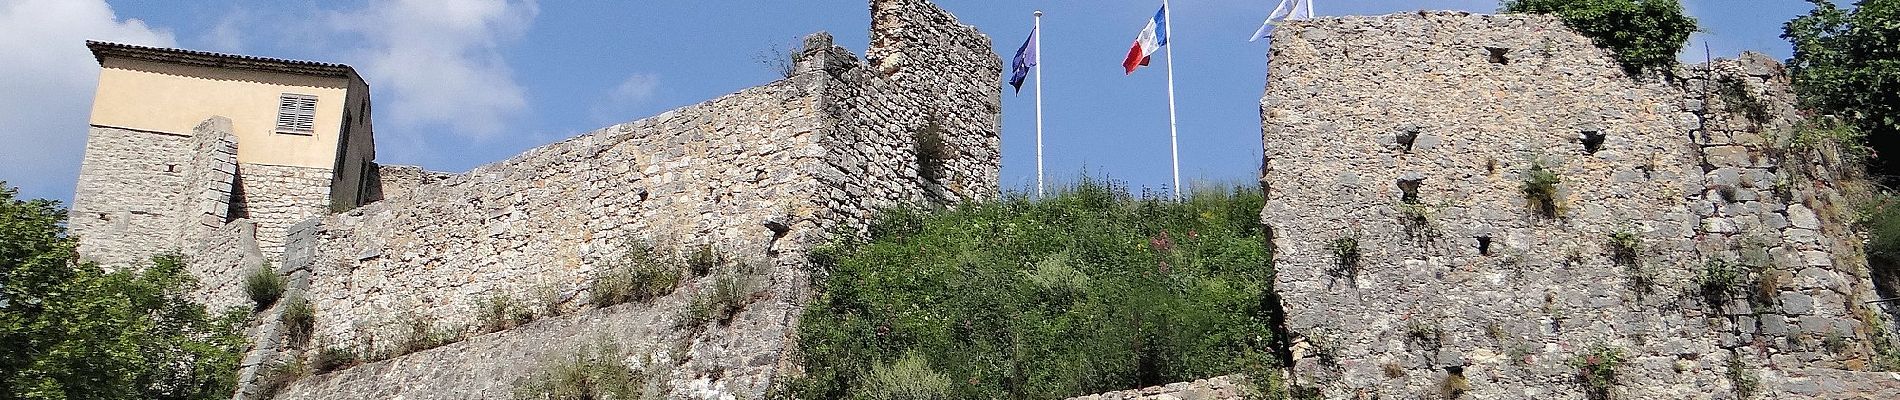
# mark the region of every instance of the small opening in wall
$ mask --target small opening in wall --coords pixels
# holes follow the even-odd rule
[[[1489,57],[1489,61],[1494,64],[1508,65],[1510,61],[1507,56],[1510,50],[1509,48],[1493,47],[1486,47]]]
[[[1400,129],[1395,138],[1396,143],[1406,152],[1411,152],[1418,137],[1420,132],[1419,128],[1415,126],[1408,126]]]
[[[1601,150],[1604,141],[1607,135],[1597,130],[1584,130],[1580,132],[1579,140],[1583,147],[1586,154],[1593,154]]]
[[[170,164],[166,165],[166,172],[171,173],[177,172],[176,167],[178,166],[175,164]]]
[[[1397,180],[1397,185],[1401,191],[1401,201],[1406,204],[1418,204],[1420,201],[1418,193],[1418,189],[1422,184],[1424,177],[1413,174],[1407,174],[1407,176],[1402,177]]]
[[[1492,252],[1491,246],[1492,238],[1487,235],[1475,237],[1480,255],[1491,256]]]

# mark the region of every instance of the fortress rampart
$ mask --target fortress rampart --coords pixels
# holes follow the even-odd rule
[[[1865,304],[1873,290],[1846,220],[1837,171],[1813,150],[1786,150],[1799,124],[1784,70],[1759,55],[1678,69],[1667,81],[1631,79],[1605,52],[1552,17],[1422,13],[1291,22],[1275,33],[1269,84],[1261,103],[1266,158],[1261,177],[1268,201],[1261,218],[1273,231],[1278,288],[1286,311],[1295,381],[1330,398],[1411,397],[1514,398],[1603,394],[1626,398],[1733,398],[1753,393],[1783,393],[1805,398],[1879,398],[1900,390],[1891,376],[1867,373],[1872,335],[1886,334]],[[1580,381],[1580,364],[1610,363],[1617,376],[1614,386],[1594,387]],[[1548,206],[1531,200],[1534,191],[1553,195]],[[1536,169],[1550,172],[1542,184],[1533,183]]]
[[[660,385],[676,398],[759,397],[784,362],[787,340],[810,286],[804,249],[828,240],[831,233],[864,227],[878,209],[906,204],[945,204],[997,197],[1000,64],[987,37],[924,0],[872,1],[872,46],[864,63],[820,33],[807,38],[791,77],[646,119],[604,128],[460,174],[444,176],[383,169],[384,179],[431,183],[384,185],[383,200],[345,213],[305,221],[291,229],[281,270],[291,278],[293,296],[307,296],[316,310],[317,326],[311,341],[296,344],[265,328],[253,365],[312,358],[321,348],[350,348],[375,353],[404,340],[418,320],[434,329],[465,333],[477,323],[480,303],[500,295],[569,314],[499,333],[477,336],[440,348],[311,378],[292,386],[282,398],[400,397],[414,399],[502,396],[546,359],[558,358],[603,335],[665,372]],[[706,245],[742,266],[703,277],[688,276],[679,290],[650,302],[594,309],[586,301],[598,273],[613,266],[632,243],[650,243],[665,251],[685,253]],[[733,321],[694,329],[679,320],[694,298],[711,291],[720,274],[747,274],[761,285]],[[472,366],[454,374],[438,373],[445,366]]]

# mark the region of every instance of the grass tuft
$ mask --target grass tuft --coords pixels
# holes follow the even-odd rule
[[[261,311],[268,308],[279,300],[285,291],[287,284],[286,279],[275,272],[269,265],[265,264],[253,270],[246,275],[244,281],[244,289],[247,295],[253,302],[255,311]]]

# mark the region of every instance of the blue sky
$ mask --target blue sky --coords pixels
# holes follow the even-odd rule
[[[814,31],[831,31],[840,45],[862,53],[869,19],[864,1],[678,1],[588,2],[503,0],[203,1],[0,0],[0,179],[22,188],[22,196],[71,200],[97,68],[82,44],[87,39],[346,63],[355,66],[372,86],[379,162],[458,172],[603,126],[641,118],[777,79],[759,58]],[[1124,77],[1119,65],[1131,41],[1160,1],[1006,1],[938,0],[939,4],[992,36],[1006,61],[1030,30],[1032,9],[1044,9],[1043,49],[1046,171],[1053,181],[1071,180],[1085,171],[1157,189],[1170,183],[1165,80],[1159,63]],[[1263,85],[1266,42],[1246,42],[1277,0],[1179,0],[1172,4],[1182,180],[1245,183],[1255,178],[1261,150],[1257,104]],[[1684,4],[1704,25],[1682,57],[1699,62],[1705,40],[1717,58],[1755,49],[1785,59],[1791,50],[1779,37],[1781,23],[1812,8],[1802,0],[1688,0]],[[1004,94],[1004,167],[1001,178],[1006,190],[1034,187],[1034,104],[1027,88],[1022,95]],[[1498,8],[1496,0],[1316,0],[1321,16],[1368,15],[1429,9],[1489,12]]]

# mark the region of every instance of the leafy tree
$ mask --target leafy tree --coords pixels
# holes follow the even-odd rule
[[[234,331],[244,318],[242,311],[219,318],[209,315],[203,307],[184,298],[196,284],[177,256],[161,256],[142,271],[121,270],[109,272],[92,263],[76,262],[74,241],[63,233],[66,212],[51,200],[15,200],[17,190],[0,183],[0,399],[228,399],[234,387],[236,366],[246,342]]]
[[[1676,56],[1691,34],[1698,29],[1696,19],[1685,14],[1679,0],[1508,0],[1503,5],[1503,12],[1547,14],[1559,17],[1571,28],[1594,40],[1598,46],[1612,51],[1614,56],[1633,77],[1649,70],[1665,69],[1674,65]]]
[[[1836,115],[1863,131],[1874,154],[1870,166],[1875,173],[1888,176],[1888,183],[1895,183],[1892,177],[1900,168],[1900,161],[1878,157],[1881,153],[1900,154],[1900,0],[1863,0],[1851,11],[1839,7],[1828,0],[1808,0],[1816,6],[1814,10],[1785,24],[1783,37],[1794,44],[1793,58],[1788,62],[1795,87],[1805,106],[1818,111]]]

